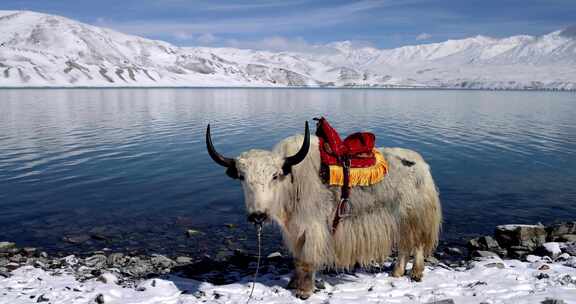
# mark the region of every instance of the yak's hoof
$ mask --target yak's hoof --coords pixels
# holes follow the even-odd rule
[[[301,298],[299,299],[305,300],[309,298],[313,293],[313,291],[309,290],[306,291],[302,290],[297,290],[296,293],[296,297]]]
[[[391,274],[392,277],[394,277],[398,278],[404,276],[405,272],[404,270],[400,271],[399,269],[394,269],[392,273]]]
[[[412,281],[419,282],[421,282],[423,277],[423,273],[421,272],[415,272],[417,273],[412,272],[410,277]]]

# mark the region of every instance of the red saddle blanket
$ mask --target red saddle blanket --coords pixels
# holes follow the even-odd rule
[[[373,150],[375,143],[375,138],[374,134],[367,132],[360,132],[352,134],[347,137],[342,141],[338,133],[328,122],[324,117],[318,119],[316,134],[319,139],[319,146],[322,165],[341,165],[343,159],[350,159],[350,168],[359,168],[370,167],[374,165],[376,161]]]

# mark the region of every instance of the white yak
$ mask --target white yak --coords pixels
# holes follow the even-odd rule
[[[419,282],[423,275],[425,256],[430,255],[437,245],[442,218],[439,196],[428,165],[417,152],[400,148],[378,148],[388,163],[388,172],[382,181],[371,186],[352,188],[350,196],[352,214],[341,221],[333,235],[331,230],[336,208],[339,201],[340,187],[325,185],[319,175],[320,165],[320,156],[317,137],[310,136],[307,121],[304,135],[288,137],[276,145],[272,151],[252,150],[242,153],[234,159],[222,156],[213,148],[209,124],[206,133],[206,142],[208,151],[213,160],[225,167],[229,176],[241,180],[249,220],[259,225],[270,219],[277,223],[281,229],[285,244],[295,259],[295,270],[288,287],[296,288],[296,295],[305,299],[313,293],[315,286],[314,279],[316,270],[325,268],[350,269],[357,265],[364,266],[383,262],[394,250],[398,255],[392,274],[396,277],[404,275],[407,261],[413,255],[414,262],[410,277]]]

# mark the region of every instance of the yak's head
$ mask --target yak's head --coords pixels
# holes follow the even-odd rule
[[[307,121],[305,124],[305,134],[303,143],[300,149],[296,154],[286,157],[270,151],[258,150],[251,150],[243,153],[235,159],[225,157],[217,152],[212,143],[210,131],[210,125],[208,125],[206,132],[206,143],[209,154],[214,161],[220,165],[227,168],[226,173],[229,177],[240,180],[243,188],[246,207],[248,214],[248,220],[254,224],[261,225],[275,209],[279,207],[279,200],[283,192],[285,183],[289,183],[291,178],[287,178],[291,173],[292,167],[303,161],[309,151],[310,143],[310,135]]]

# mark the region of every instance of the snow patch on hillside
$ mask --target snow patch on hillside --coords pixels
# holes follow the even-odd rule
[[[275,52],[228,48],[178,47],[165,42],[147,39],[85,24],[63,17],[25,11],[0,11],[0,87],[29,87],[42,86],[85,87],[202,86],[237,86],[278,87],[295,86],[328,87],[393,87],[426,88],[519,89],[545,89],[576,90],[576,40],[573,27],[538,37],[522,35],[499,39],[481,36],[428,44],[407,46],[393,49],[378,49],[371,47],[356,47],[350,41],[336,42],[320,46],[321,52]]]

